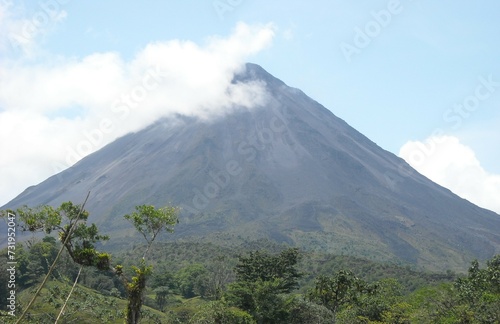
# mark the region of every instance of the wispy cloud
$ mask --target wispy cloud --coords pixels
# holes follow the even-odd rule
[[[0,204],[5,203],[26,188],[69,166],[78,159],[100,148],[118,137],[146,126],[161,117],[179,114],[208,118],[226,113],[237,107],[249,107],[263,103],[266,95],[260,83],[235,84],[231,83],[234,73],[240,71],[249,57],[270,45],[274,36],[274,27],[270,25],[250,25],[239,23],[229,37],[213,36],[200,45],[189,41],[173,40],[150,43],[128,62],[117,53],[97,53],[81,58],[57,58],[29,63],[25,60],[3,60],[0,64],[0,148],[10,158],[0,160]]]
[[[22,6],[16,5],[14,1],[10,0],[4,0],[0,2],[0,53],[4,55],[11,55],[20,56],[26,58],[32,58],[38,54],[36,53],[41,51],[40,42],[62,22],[66,19],[67,13],[64,9],[64,4],[57,1],[39,3],[33,12],[28,13],[26,9]]]
[[[469,147],[461,143],[457,137],[444,135],[442,136],[432,136],[423,141],[410,141],[403,145],[400,150],[399,155],[403,158],[418,171],[435,182],[451,190],[458,195],[480,206],[494,211],[500,214],[500,175],[490,173],[482,167],[473,150]]]

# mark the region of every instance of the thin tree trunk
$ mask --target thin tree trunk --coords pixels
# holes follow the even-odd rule
[[[79,279],[80,274],[82,270],[83,266],[80,266],[80,268],[76,278],[72,287],[65,301],[57,318],[56,319],[54,324],[57,324],[60,318],[63,313],[68,301],[72,294],[74,290]]]

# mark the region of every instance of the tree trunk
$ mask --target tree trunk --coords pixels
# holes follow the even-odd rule
[[[128,324],[136,324],[140,322],[142,304],[143,302],[143,294],[146,284],[146,275],[140,271],[137,276],[133,282],[127,285],[128,299],[127,314],[126,319]]]

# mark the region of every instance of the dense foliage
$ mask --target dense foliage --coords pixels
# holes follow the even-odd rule
[[[500,254],[482,264],[474,260],[466,274],[458,275],[451,272],[440,274],[417,271],[408,266],[400,266],[364,260],[352,257],[330,255],[304,251],[268,241],[247,242],[238,246],[228,247],[206,242],[178,242],[151,244],[162,229],[170,232],[177,221],[175,209],[157,209],[142,205],[127,217],[145,240],[147,244],[113,255],[114,267],[109,264],[107,272],[99,265],[98,238],[106,238],[99,234],[96,227],[82,222],[71,222],[79,206],[67,205],[57,213],[41,208],[44,224],[30,217],[29,209],[25,209],[25,226],[42,230],[48,235],[44,237],[34,236],[17,246],[16,255],[17,261],[18,307],[22,310],[55,259],[66,235],[73,235],[74,240],[70,242],[72,250],[66,248],[39,299],[26,319],[25,323],[53,323],[77,275],[81,265],[85,266],[63,316],[65,322],[98,322],[121,323],[130,307],[131,295],[139,305],[140,314],[134,314],[136,320],[147,323],[411,323],[500,323]],[[7,323],[14,320],[2,311],[0,321]],[[8,293],[3,284],[0,288],[0,298],[4,301]],[[7,282],[6,271],[1,268],[0,281]],[[116,273],[119,270],[128,281],[126,286]],[[77,232],[68,231],[71,225]],[[6,252],[2,251],[2,258],[6,258]],[[111,257],[107,255],[106,260],[111,263]],[[8,263],[3,259],[2,267]],[[53,236],[58,233],[58,240]]]

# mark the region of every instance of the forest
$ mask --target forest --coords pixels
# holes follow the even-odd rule
[[[42,206],[32,208],[25,206],[14,211],[2,211],[3,219],[16,214],[17,232],[30,232],[29,238],[16,244],[15,253],[16,312],[14,317],[6,301],[10,294],[7,249],[2,250],[2,268],[0,272],[0,294],[1,300],[0,323],[151,323],[500,323],[500,254],[484,262],[473,261],[466,273],[430,273],[410,266],[376,262],[345,255],[334,255],[302,249],[266,240],[249,241],[236,246],[223,246],[210,242],[178,241],[162,242],[158,237],[172,234],[178,221],[178,208],[169,206],[161,208],[147,205],[137,206],[133,212],[124,216],[143,240],[133,248],[112,254],[105,251],[108,236],[100,234],[97,225],[86,223],[89,215],[82,206],[67,202],[58,207]]]

